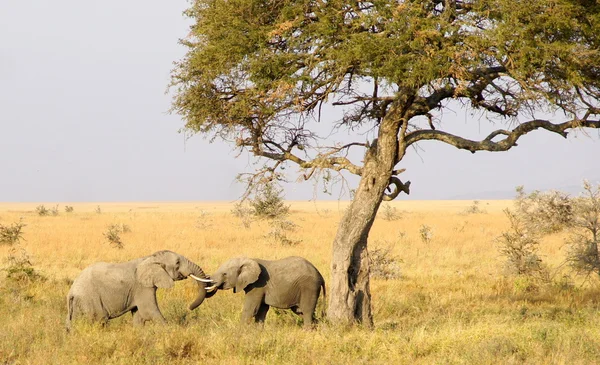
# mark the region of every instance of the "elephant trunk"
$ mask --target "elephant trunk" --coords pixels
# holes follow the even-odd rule
[[[189,305],[189,309],[193,310],[202,304],[202,303],[207,296],[206,286],[205,282],[197,281],[198,289],[198,295],[194,301]],[[205,279],[208,279],[206,275],[202,269],[196,264],[187,259],[185,259],[188,269],[188,273],[186,276],[194,275],[194,276]]]

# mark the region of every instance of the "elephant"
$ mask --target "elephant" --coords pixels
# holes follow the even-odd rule
[[[291,309],[294,313],[303,317],[305,328],[311,328],[315,320],[314,313],[321,288],[325,298],[325,282],[320,272],[306,259],[299,257],[289,257],[273,261],[243,257],[237,257],[224,262],[210,278],[210,283],[217,288],[213,291],[232,289],[234,293],[244,290],[245,298],[241,319],[243,323],[250,323],[253,316],[256,323],[263,323],[270,307],[285,309]]]
[[[67,307],[66,328],[69,332],[73,318],[80,315],[94,321],[98,321],[104,324],[109,320],[120,316],[128,312],[132,313],[134,326],[142,325],[147,321],[162,323],[166,322],[157,304],[156,293],[157,288],[173,288],[174,282],[189,277],[209,281],[202,269],[193,262],[183,256],[171,251],[163,250],[148,256],[121,263],[113,263],[99,262],[85,268],[74,281],[67,295]],[[214,287],[206,287],[206,282],[198,281],[198,295],[193,303],[188,306],[190,310],[197,308],[206,298],[212,296],[216,291]]]

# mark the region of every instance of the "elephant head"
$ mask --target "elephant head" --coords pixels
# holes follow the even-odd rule
[[[165,250],[157,252],[146,258],[137,266],[136,277],[140,284],[146,287],[166,288],[170,288],[174,285],[174,281],[181,280],[190,277],[197,279],[203,279],[198,281],[198,295],[192,304],[188,308],[192,310],[198,307],[203,302],[205,298],[213,295],[214,291],[208,294],[206,290],[213,290],[215,286],[207,288],[205,283],[210,281],[199,266],[185,257],[171,251]]]
[[[216,289],[226,290],[233,289],[234,293],[242,291],[247,286],[257,281],[261,273],[260,265],[254,260],[244,257],[237,257],[229,260],[222,264],[218,269],[211,277],[210,281]]]

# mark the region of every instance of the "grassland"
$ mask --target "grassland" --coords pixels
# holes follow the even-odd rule
[[[502,276],[502,261],[495,238],[509,225],[501,210],[510,205],[508,201],[481,202],[484,214],[464,214],[471,201],[431,201],[427,202],[393,202],[402,218],[392,221],[378,218],[370,234],[370,249],[393,247],[391,253],[400,260],[401,278],[396,280],[373,279],[372,288],[375,328],[341,328],[322,322],[315,331],[305,331],[299,326],[297,317],[288,311],[271,310],[264,327],[239,325],[243,295],[222,291],[191,313],[186,306],[194,296],[195,285],[188,280],[177,283],[174,289],[158,291],[159,303],[169,325],[134,328],[128,315],[112,321],[106,328],[79,322],[71,334],[64,332],[65,296],[74,277],[86,266],[97,261],[123,261],[168,248],[191,258],[210,273],[226,258],[242,255],[272,259],[293,255],[307,257],[328,279],[331,243],[346,202],[292,202],[290,219],[299,229],[288,234],[298,245],[283,245],[265,237],[271,228],[266,221],[255,221],[248,229],[231,213],[232,203],[128,203],[72,204],[74,213],[65,213],[62,204],[59,216],[40,217],[34,212],[36,204],[0,204],[0,224],[7,225],[22,219],[25,224],[22,246],[29,255],[33,266],[47,280],[15,281],[6,278],[6,272],[0,272],[0,364],[194,364],[198,363],[251,364],[496,364],[501,363],[578,364],[600,363],[600,324],[598,289],[559,284],[563,271],[556,271],[555,285],[536,286],[524,279]],[[563,236],[555,235],[544,239],[541,249],[544,261],[555,269],[565,258]],[[126,224],[132,231],[120,234],[125,248],[112,248],[103,235],[110,224]],[[0,245],[0,256],[4,269],[10,264],[5,259],[14,253],[9,246]],[[431,228],[431,240],[423,240],[420,233],[424,224]]]

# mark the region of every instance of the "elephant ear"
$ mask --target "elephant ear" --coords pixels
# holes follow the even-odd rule
[[[145,287],[170,288],[174,286],[174,282],[169,275],[160,264],[155,256],[151,256],[143,261],[137,266],[136,273],[136,279]]]
[[[257,281],[259,276],[261,272],[261,268],[257,262],[251,259],[243,259],[240,266],[235,288],[235,291],[238,292],[242,291],[248,285]]]

